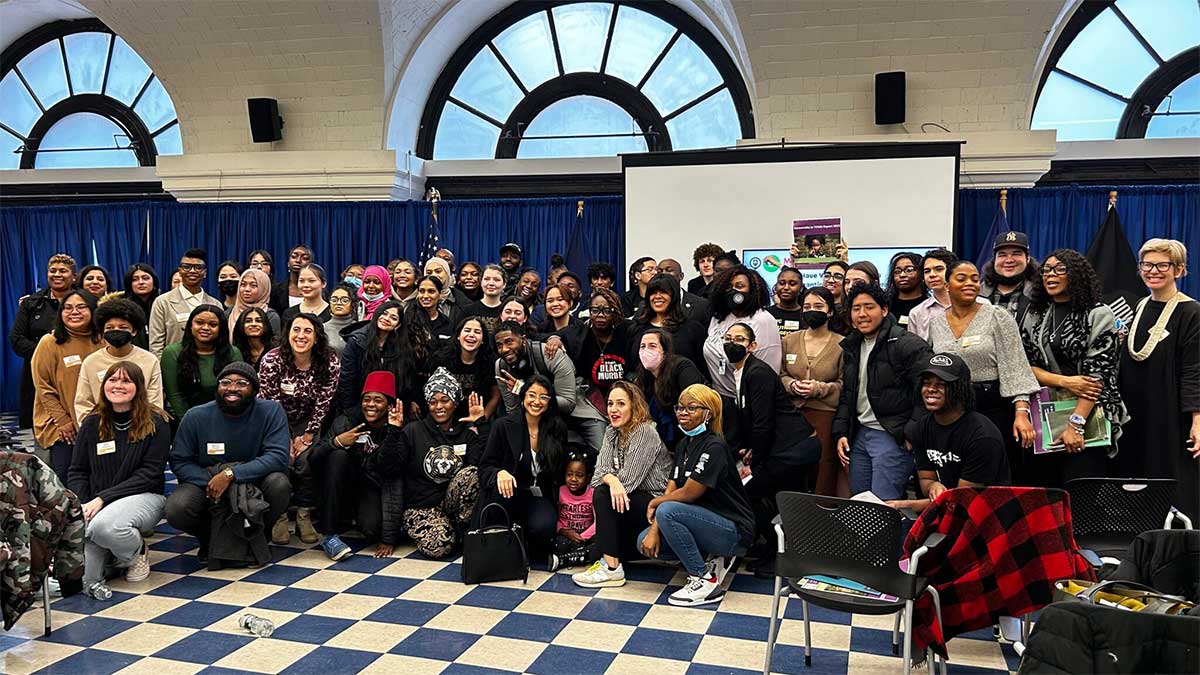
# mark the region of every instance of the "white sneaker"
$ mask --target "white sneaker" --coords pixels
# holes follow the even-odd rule
[[[706,577],[710,577],[716,576],[718,585],[722,585],[727,575],[732,568],[736,560],[736,556],[717,556],[706,562]]]
[[[573,582],[580,587],[591,588],[619,587],[625,585],[625,575],[623,567],[620,563],[616,569],[609,569],[606,563],[601,559],[592,564],[588,570],[571,575]]]
[[[720,601],[724,594],[716,577],[705,578],[690,575],[684,587],[671,594],[668,599],[669,604],[677,606],[696,606],[714,603]]]
[[[148,560],[148,548],[144,540],[142,547],[131,563],[126,569],[124,575],[125,581],[133,583],[143,581],[150,575],[150,566]]]

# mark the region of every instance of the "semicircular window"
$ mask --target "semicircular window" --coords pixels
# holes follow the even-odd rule
[[[1107,2],[1083,2],[1066,25],[1042,77],[1030,129],[1057,129],[1061,141],[1200,136],[1200,84],[1195,76],[1200,72],[1200,8],[1196,0],[1111,0]]]
[[[182,154],[182,143],[176,111],[168,92],[139,55],[122,39],[97,20],[55,22],[29,32],[5,51],[0,69],[0,123],[0,169],[131,167],[155,165],[158,154]]]
[[[730,146],[755,133],[749,95],[736,65],[714,37],[686,13],[666,3],[630,5],[611,2],[516,3],[480,27],[451,58],[437,80],[423,116],[418,148],[419,156],[436,159],[466,159],[607,156],[623,153]]]

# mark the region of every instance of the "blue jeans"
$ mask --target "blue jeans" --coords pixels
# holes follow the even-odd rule
[[[705,554],[727,556],[740,554],[744,551],[738,544],[739,536],[736,526],[732,521],[709,510],[693,504],[672,501],[663,503],[657,507],[655,514],[660,536],[659,560],[680,560],[690,575],[699,576],[703,574],[705,566]],[[637,544],[639,551],[648,532],[649,527],[638,536]]]
[[[908,451],[898,445],[895,438],[889,433],[860,425],[851,444],[849,473],[850,493],[857,494],[869,490],[883,501],[903,498],[915,465],[914,459]]]

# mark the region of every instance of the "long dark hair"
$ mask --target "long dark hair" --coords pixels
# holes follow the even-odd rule
[[[922,266],[923,256],[917,253],[906,251],[902,251],[893,255],[889,262],[887,286],[889,300],[898,297],[899,291],[894,278],[895,271],[898,261],[902,259],[909,259],[911,263],[914,267],[919,280],[919,286],[924,294],[927,290],[924,284]]]
[[[721,322],[733,312],[728,296],[732,286],[732,280],[738,276],[746,276],[749,281],[750,289],[747,294],[746,316],[751,316],[760,310],[768,306],[770,297],[766,284],[758,273],[740,264],[729,269],[714,278],[709,296],[714,318]]]
[[[644,332],[641,336],[654,335],[658,337],[663,354],[663,359],[660,368],[660,375],[656,377],[642,365],[639,356],[636,369],[634,373],[634,381],[638,384],[647,400],[654,399],[662,410],[667,410],[675,404],[678,393],[672,390],[672,375],[680,357],[676,354],[673,344],[673,339],[670,333],[660,328],[654,327]],[[653,391],[649,388],[653,383]],[[640,338],[638,348],[640,353]]]
[[[366,361],[372,364],[387,363],[397,377],[397,393],[410,391],[414,383],[418,363],[424,364],[429,355],[429,334],[419,322],[406,320],[404,304],[396,300],[387,300],[377,308],[366,330]],[[399,317],[398,326],[385,340],[382,346],[379,345],[378,319],[385,312],[393,308],[397,310]]]
[[[532,386],[539,385],[546,389],[550,398],[550,402],[543,413],[539,416],[537,426],[539,444],[538,453],[541,458],[539,464],[550,472],[557,482],[562,472],[567,434],[567,428],[558,408],[553,381],[536,372],[519,390],[519,403],[513,414],[518,415],[522,421],[526,420],[523,402],[526,394]]]
[[[202,304],[191,311],[184,330],[177,362],[178,379],[182,385],[193,388],[200,386],[201,376],[199,365],[199,356],[192,330],[195,318],[201,313],[211,313],[217,317],[219,326],[214,345],[214,358],[213,373],[218,374],[228,363],[233,362],[232,349],[226,316],[220,307],[210,304]]]
[[[467,323],[472,321],[478,324],[482,333],[481,343],[476,355],[475,364],[485,363],[489,372],[492,368],[496,359],[492,346],[492,337],[485,322],[479,316],[468,316],[461,319],[455,327],[452,340],[442,347],[436,355],[437,362],[443,363],[456,361],[461,362],[462,348],[458,339]]]
[[[88,329],[93,343],[98,343],[102,336],[102,330],[96,326],[93,319],[97,309],[98,300],[84,289],[72,289],[60,302],[60,308],[55,316],[52,332],[56,344],[64,344],[70,338],[70,334],[62,318],[63,313],[62,309],[72,296],[78,296],[87,304],[89,311]]]
[[[645,300],[637,316],[638,321],[648,324],[652,322],[656,315],[649,301],[652,294],[659,292],[667,293],[670,298],[666,313],[667,317],[664,328],[674,331],[687,320],[682,311],[680,300],[680,289],[678,281],[672,276],[665,274],[657,274],[647,285]]]
[[[323,328],[323,324],[317,316],[310,313],[298,313],[291,316],[283,327],[280,342],[278,349],[284,369],[295,369],[295,356],[289,341],[290,332],[294,323],[298,320],[306,320],[311,324],[314,330],[314,342],[311,352],[313,374],[318,383],[327,384],[332,377],[331,362],[331,351],[328,344],[328,337]]]
[[[264,330],[261,340],[263,344],[263,354],[275,346],[276,336],[269,320],[269,316],[265,309],[258,307],[250,307],[238,317],[233,333],[232,344],[238,348],[246,362],[255,365],[251,360],[252,349],[248,337],[245,333],[245,325],[247,318],[253,314],[259,316],[263,324]]]
[[[138,303],[149,316],[154,301],[160,293],[160,281],[153,267],[148,264],[139,262],[133,264],[126,270],[124,278],[124,291],[122,297]],[[132,290],[133,277],[136,272],[145,272],[151,276],[153,284],[151,292],[144,299]]]
[[[1082,254],[1072,249],[1060,248],[1051,252],[1046,259],[1053,257],[1067,267],[1067,289],[1070,295],[1068,303],[1071,312],[1087,313],[1100,302],[1102,288],[1102,284],[1092,265]],[[1031,297],[1031,309],[1038,312],[1044,311],[1052,302],[1044,287],[1044,283],[1035,284]]]

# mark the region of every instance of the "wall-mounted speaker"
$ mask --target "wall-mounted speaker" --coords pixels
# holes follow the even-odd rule
[[[281,129],[283,125],[283,121],[279,114],[277,100],[268,98],[252,98],[248,101],[248,113],[253,143],[259,143],[277,141],[282,139]]]
[[[904,71],[883,72],[875,74],[875,125],[893,124],[905,123],[906,88]]]

